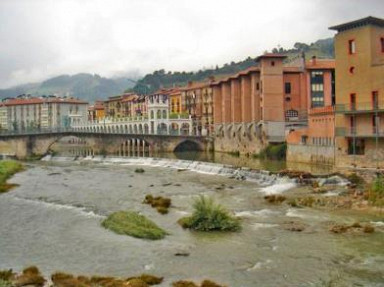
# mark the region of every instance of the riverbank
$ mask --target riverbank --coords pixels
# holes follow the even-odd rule
[[[13,272],[12,269],[0,270],[0,287],[7,287],[19,286],[40,287],[48,286],[53,287],[147,287],[161,284],[165,278],[144,273],[138,276],[127,276],[123,278],[96,276],[75,275],[61,272],[55,272],[49,278],[44,278],[37,266],[29,266],[20,273]],[[226,287],[209,280],[205,279],[201,284],[197,284],[193,281],[179,280],[172,283],[172,287]]]
[[[3,193],[9,191],[9,190],[18,185],[7,183],[7,180],[14,175],[14,174],[23,170],[23,166],[21,163],[14,161],[0,161],[0,193]]]

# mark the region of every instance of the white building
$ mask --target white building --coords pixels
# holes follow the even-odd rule
[[[87,111],[88,103],[77,99],[52,97],[37,98],[31,97],[22,97],[6,99],[0,105],[0,124],[2,130],[19,131],[45,130],[63,128],[68,128],[75,124],[87,123]]]

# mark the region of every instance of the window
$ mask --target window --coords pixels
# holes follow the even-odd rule
[[[290,82],[286,82],[285,85],[285,94],[291,94],[291,83]]]
[[[350,94],[350,108],[351,110],[355,110],[356,108],[356,95],[357,94],[354,93]]]
[[[381,48],[381,52],[384,53],[384,37],[381,37],[380,40]]]
[[[324,91],[323,76],[323,72],[321,71],[312,71],[311,74],[311,106],[314,107],[320,107],[324,106]]]
[[[348,140],[348,154],[351,155],[364,155],[365,151],[365,141],[362,139],[352,139]]]
[[[374,115],[373,117],[372,115],[372,126],[373,134],[377,134],[378,132],[378,125],[379,117],[378,117]]]
[[[349,40],[348,44],[349,54],[355,54],[356,52],[356,47],[355,40]]]
[[[286,121],[295,120],[299,119],[298,118],[298,111],[294,110],[287,110],[285,114]]]
[[[335,71],[333,70],[331,74],[331,80],[332,96],[332,105],[333,107],[336,103],[335,92]]]
[[[257,82],[256,85],[256,90],[259,90],[260,88],[259,82]]]
[[[356,122],[355,117],[352,116],[350,119],[350,133],[352,134],[356,134]]]
[[[355,71],[355,67],[353,66],[349,68],[349,70],[350,74],[354,74]]]
[[[373,91],[372,94],[372,108],[374,109],[378,109],[379,107],[378,91]]]
[[[275,62],[273,61],[271,61],[271,66],[275,66]]]

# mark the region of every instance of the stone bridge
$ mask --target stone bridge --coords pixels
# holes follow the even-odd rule
[[[159,152],[169,152],[190,150],[207,151],[213,150],[213,139],[208,137],[196,136],[184,136],[140,134],[107,133],[69,130],[71,131],[42,132],[34,133],[4,134],[0,135],[0,154],[15,156],[20,159],[26,158],[31,155],[43,155],[48,153],[53,145],[66,137],[75,137],[79,139],[87,145],[87,155],[103,155],[107,154],[124,155],[128,155],[155,154]]]

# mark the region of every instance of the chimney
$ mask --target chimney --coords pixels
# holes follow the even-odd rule
[[[312,65],[316,65],[316,56],[312,56]]]

